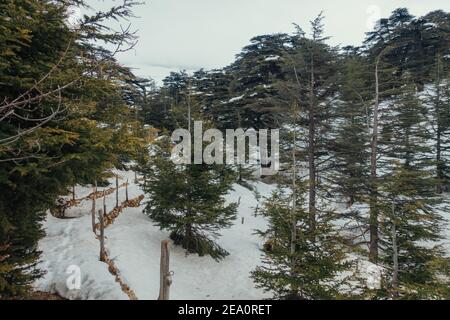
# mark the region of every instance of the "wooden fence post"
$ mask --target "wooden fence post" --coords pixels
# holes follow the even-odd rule
[[[95,227],[95,221],[96,223],[95,219],[96,211],[96,194],[97,190],[95,186],[93,189],[92,210],[91,209],[92,220],[92,229],[94,233],[96,232]]]
[[[158,300],[169,300],[170,286],[172,282],[171,274],[169,270],[169,245],[170,241],[164,240],[161,244],[161,250],[160,273],[160,290]]]
[[[130,201],[129,200],[128,189],[128,178],[126,182],[126,188],[125,186],[126,190],[125,188],[126,196],[126,202]]]
[[[103,210],[99,210],[98,212],[99,216],[100,226],[100,236],[99,234],[100,240],[100,261],[105,262],[106,260],[105,248],[104,243],[104,221]]]
[[[74,202],[76,198],[75,191],[75,185],[73,185],[72,188],[72,198]]]
[[[119,205],[119,187],[118,176],[116,173],[116,209]]]
[[[103,194],[103,211],[106,215],[107,214],[106,205],[106,193],[104,189]]]

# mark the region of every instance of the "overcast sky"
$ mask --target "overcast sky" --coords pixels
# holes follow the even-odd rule
[[[393,9],[400,7],[408,7],[411,13],[418,16],[437,9],[450,10],[449,0],[270,0],[146,0],[145,4],[137,7],[134,11],[138,18],[131,20],[133,29],[138,29],[139,42],[135,49],[120,55],[117,59],[125,65],[134,67],[136,74],[145,77],[152,77],[159,83],[170,71],[184,69],[188,70],[221,68],[231,63],[238,52],[256,35],[284,32],[289,33],[293,31],[292,23],[297,23],[307,32],[310,21],[324,10],[326,29],[326,35],[331,36],[330,44],[359,45],[367,32],[378,18],[388,16]],[[94,8],[102,8],[118,2],[120,0],[89,0]]]

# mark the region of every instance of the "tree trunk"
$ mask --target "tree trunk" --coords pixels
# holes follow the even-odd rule
[[[296,202],[297,199],[296,180],[297,175],[296,168],[296,134],[295,130],[296,116],[296,109],[294,104],[293,117],[293,123],[294,123],[292,155],[292,190],[292,212],[291,231],[291,235],[290,252],[292,256],[291,265],[291,272],[294,276],[295,273],[296,263],[295,255],[296,249],[297,229],[297,225]],[[298,292],[298,288],[296,284],[292,283],[290,288],[293,296],[296,296]]]
[[[398,258],[398,251],[396,234],[395,213],[395,204],[393,201],[392,208],[393,217],[392,220],[393,220],[392,225],[392,237],[393,259],[393,270],[392,283],[391,283],[393,291],[393,296],[397,296],[398,294],[398,275],[399,271]]]
[[[187,101],[188,111],[188,130],[191,134],[191,121],[192,123],[191,114],[191,86],[190,81],[189,79],[188,88],[188,97]]]
[[[193,238],[192,231],[192,225],[189,223],[188,222],[185,226],[185,232],[183,240],[184,245],[183,246],[184,248],[190,252],[191,252],[196,250],[196,248],[191,247],[193,243],[192,238]]]
[[[315,108],[314,89],[315,85],[314,62],[314,57],[312,52],[311,57],[311,77],[310,81],[309,104],[309,111],[308,109],[309,118],[308,148],[309,179],[309,215],[310,225],[311,231],[314,231],[316,227],[316,165],[315,161],[316,147],[315,134],[316,136],[315,115]]]
[[[369,260],[374,263],[376,263],[378,259],[378,211],[377,204],[378,200],[377,179],[377,166],[378,144],[379,98],[379,76],[378,72],[381,55],[385,52],[382,52],[377,58],[375,68],[375,103],[373,113],[373,122],[371,148],[371,162],[370,185],[370,206],[369,227],[370,235],[369,256]]]
[[[96,213],[96,196],[97,188],[95,183],[95,187],[93,189],[92,210],[91,208],[92,222],[92,229],[94,233],[96,232],[95,225],[96,221],[95,217]]]
[[[443,192],[443,185],[442,185],[444,178],[444,174],[442,156],[442,141],[441,143],[442,137],[442,132],[438,125],[437,132],[436,155],[437,183],[436,189],[438,194],[442,194]]]
[[[436,190],[437,188],[437,193],[442,194],[443,190],[444,170],[444,164],[442,160],[442,130],[443,132],[442,126],[440,104],[441,95],[440,86],[441,81],[440,78],[440,55],[437,58],[437,71],[436,92],[435,111],[437,124],[436,129],[436,165],[437,185]]]
[[[292,255],[295,253],[296,249],[297,227],[296,208],[296,196],[297,198],[296,189],[296,174],[297,176],[296,167],[296,136],[295,127],[296,111],[294,106],[293,114],[294,124],[293,140],[292,155],[292,184],[292,219],[291,234],[291,238],[290,251]]]
[[[103,210],[105,214],[107,214],[106,205],[106,193],[104,189],[103,194]]]
[[[119,206],[119,187],[118,176],[116,173],[116,208],[120,207]]]

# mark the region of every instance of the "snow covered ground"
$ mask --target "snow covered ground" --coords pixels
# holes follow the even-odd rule
[[[181,247],[172,246],[170,253],[170,269],[174,272],[171,290],[171,299],[267,299],[269,295],[255,288],[249,273],[261,262],[261,239],[253,233],[255,229],[265,229],[265,218],[253,216],[257,202],[254,193],[236,184],[226,200],[240,203],[237,219],[231,229],[224,229],[218,243],[231,254],[222,261],[217,262],[208,256],[202,257],[192,254],[187,255]],[[57,293],[64,297],[72,299],[128,299],[114,278],[108,271],[107,265],[99,261],[99,242],[92,232],[90,212],[92,201],[86,200],[76,207],[69,209],[66,214],[74,219],[57,219],[49,214],[44,226],[48,235],[38,244],[43,253],[39,267],[48,273],[35,283],[35,287],[40,290]],[[142,213],[143,205],[139,208],[126,208],[116,220],[105,230],[106,238],[106,246],[110,257],[118,268],[122,279],[135,293],[139,299],[157,299],[159,289],[160,244],[162,240],[168,239],[168,233],[157,228],[149,218]],[[128,178],[130,183],[129,198],[134,198],[143,193],[137,185],[133,184],[134,176],[132,172],[119,171],[121,183]],[[262,183],[255,183],[256,187],[261,196],[268,196],[275,187]],[[77,187],[76,192],[77,199],[92,192],[91,188]],[[115,206],[115,193],[107,196],[107,210],[109,211]],[[120,200],[125,201],[125,191],[122,187],[120,191]],[[69,289],[77,286],[78,272],[80,276],[79,289]],[[102,200],[97,200],[97,208],[101,208]]]
[[[172,245],[170,253],[170,269],[174,272],[171,290],[171,299],[268,299],[270,295],[255,287],[249,273],[261,264],[261,246],[264,241],[254,234],[254,229],[265,229],[266,222],[262,216],[254,217],[254,209],[258,202],[253,192],[236,184],[227,197],[227,201],[240,202],[237,219],[231,228],[222,230],[222,236],[217,242],[231,254],[222,261],[217,262],[208,256],[200,257],[195,254],[186,255],[185,249]],[[38,245],[43,253],[39,267],[48,273],[34,284],[36,289],[57,294],[70,299],[129,299],[108,269],[107,264],[99,261],[99,242],[92,231],[91,222],[91,200],[85,200],[78,205],[67,210],[66,215],[69,219],[58,219],[49,214],[44,224],[47,235]],[[168,239],[168,232],[159,230],[149,218],[142,213],[144,203],[138,208],[126,208],[112,224],[106,228],[106,246],[109,256],[119,270],[120,277],[134,292],[139,299],[156,299],[159,291],[160,241]],[[144,193],[134,182],[134,172],[117,171],[120,177],[120,183],[130,181],[129,198],[134,198]],[[352,257],[358,259],[360,270],[370,283],[380,271],[377,267],[358,257]],[[262,199],[270,195],[275,187],[259,182],[254,184]],[[92,192],[92,187],[76,187],[76,198],[85,197]],[[114,208],[115,202],[115,192],[107,196],[107,212]],[[441,213],[446,219],[450,219],[450,212],[443,205]],[[120,201],[125,201],[125,189],[121,188],[119,193]],[[96,203],[97,210],[102,207],[102,199],[98,199]],[[446,238],[450,240],[450,229],[447,227]],[[366,210],[355,205],[352,209]],[[114,179],[110,179],[111,185],[114,185]],[[446,246],[450,249],[450,244],[447,240]],[[338,209],[345,211],[343,207]]]

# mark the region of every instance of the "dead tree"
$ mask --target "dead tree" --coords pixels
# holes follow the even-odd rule
[[[377,173],[378,167],[378,147],[379,125],[379,116],[380,94],[379,68],[382,57],[392,47],[387,47],[381,51],[377,57],[375,63],[375,101],[373,111],[373,117],[372,130],[371,145],[370,168],[370,202],[369,225],[370,235],[369,256],[370,262],[376,263],[378,259],[378,246],[379,241],[378,234],[379,225],[378,218],[378,210],[377,206],[378,198]]]

